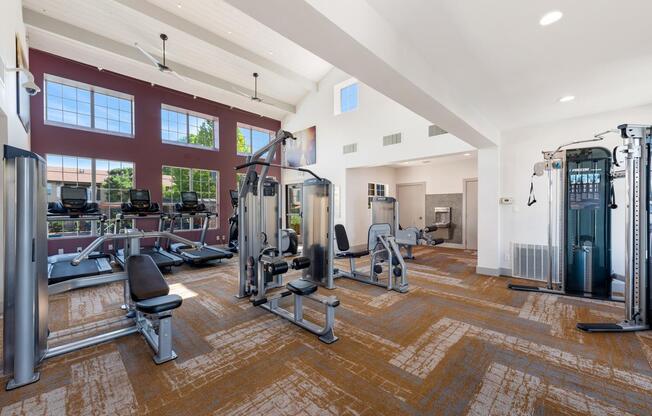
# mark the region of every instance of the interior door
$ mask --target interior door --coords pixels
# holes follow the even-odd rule
[[[292,228],[300,237],[301,233],[301,210],[302,188],[302,184],[290,184],[286,186],[286,228]]]
[[[425,184],[406,184],[397,186],[397,199],[399,203],[399,224],[404,228],[411,226],[415,226],[422,229],[425,225]]]
[[[465,180],[464,184],[465,210],[465,231],[464,229],[465,236],[464,240],[466,249],[477,250],[478,206],[478,182],[476,178],[471,180]]]

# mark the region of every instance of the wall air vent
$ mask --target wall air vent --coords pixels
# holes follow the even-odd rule
[[[547,278],[548,268],[547,258],[548,246],[531,244],[527,244],[511,242],[512,260],[512,276],[515,277],[537,280],[544,280]]]
[[[383,137],[383,146],[386,146],[393,145],[401,143],[402,136],[401,133],[396,133],[394,134],[388,135]]]
[[[348,154],[357,152],[357,143],[351,143],[353,144],[348,144],[343,146],[343,154]]]
[[[431,137],[437,136],[440,135],[445,134],[448,132],[447,131],[436,125],[430,125],[428,129],[428,136]]]

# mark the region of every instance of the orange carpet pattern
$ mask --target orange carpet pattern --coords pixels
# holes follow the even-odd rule
[[[39,383],[0,394],[0,415],[452,415],[652,415],[652,333],[588,334],[575,330],[575,322],[619,321],[623,314],[623,304],[506,290],[509,279],[475,275],[475,252],[422,246],[414,251],[417,259],[409,262],[409,293],[402,294],[339,278],[336,290],[319,289],[321,294],[334,294],[342,301],[336,312],[336,344],[324,345],[313,335],[234,296],[237,289],[237,262],[233,260],[214,267],[180,268],[166,276],[172,290],[185,300],[174,316],[174,347],[179,359],[159,366],[151,360],[152,353],[140,335],[134,335],[43,362]],[[121,314],[122,289],[120,284],[81,290],[51,298],[51,334],[63,341],[116,326]],[[308,308],[305,315],[317,319],[320,313]]]

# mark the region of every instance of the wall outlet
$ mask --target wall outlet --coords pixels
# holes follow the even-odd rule
[[[113,244],[108,244],[108,250],[113,250]]]
[[[77,251],[79,254],[82,250],[82,247],[77,247]]]
[[[510,255],[507,253],[505,253],[504,256],[504,261],[509,262],[510,260]]]
[[[64,249],[60,248],[58,250],[58,254],[64,254]]]

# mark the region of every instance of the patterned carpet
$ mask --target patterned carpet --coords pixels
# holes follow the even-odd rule
[[[624,312],[621,304],[506,290],[507,279],[475,275],[475,253],[443,248],[419,248],[409,267],[410,293],[402,294],[348,280],[337,280],[337,290],[319,292],[340,297],[335,330],[339,341],[331,345],[323,344],[313,335],[234,296],[237,284],[237,262],[199,269],[182,268],[167,276],[173,292],[182,295],[185,301],[174,317],[174,347],[180,358],[160,366],[153,364],[151,351],[139,334],[46,361],[41,368],[41,380],[36,384],[0,394],[0,415],[255,415],[400,415],[544,415],[553,414],[624,415],[652,415],[652,334],[585,334],[574,329],[577,321],[618,321]],[[51,298],[53,334],[71,339],[80,334],[66,329],[83,325],[86,332],[108,327],[120,316],[121,286],[96,287]]]

